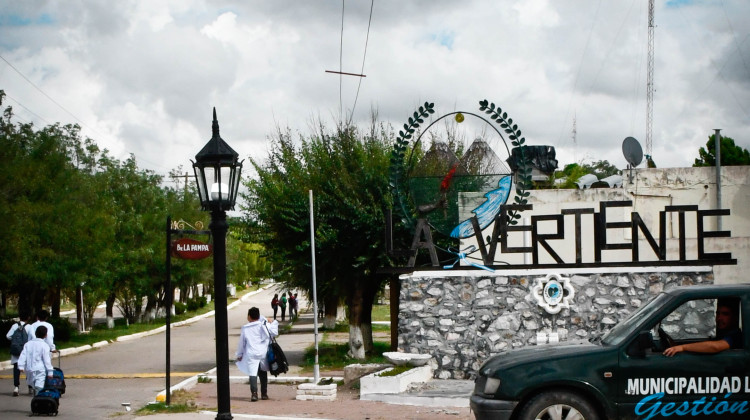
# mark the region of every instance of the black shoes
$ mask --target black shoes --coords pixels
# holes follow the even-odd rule
[[[252,392],[251,401],[254,402],[258,401],[258,393],[256,392]],[[268,400],[269,398],[267,394],[263,393],[260,398],[260,399],[264,400]]]

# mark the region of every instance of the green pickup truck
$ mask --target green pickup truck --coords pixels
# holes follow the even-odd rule
[[[741,327],[750,324],[750,284],[680,287],[661,293],[617,325],[600,339],[589,342],[573,342],[569,344],[532,346],[496,355],[485,362],[479,370],[470,403],[471,409],[477,419],[514,420],[692,419],[697,418],[750,419],[750,342]],[[722,327],[718,310],[731,305],[733,313],[732,341]],[[711,353],[697,353],[705,343],[721,345],[722,351]],[[682,345],[686,347],[670,357],[663,354],[666,349]]]

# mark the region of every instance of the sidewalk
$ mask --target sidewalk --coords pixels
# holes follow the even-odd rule
[[[280,336],[278,340],[288,357],[291,371],[276,378],[269,375],[269,401],[251,402],[248,378],[241,373],[234,363],[230,362],[230,400],[232,416],[239,419],[277,420],[292,419],[382,419],[467,420],[475,418],[469,411],[468,403],[473,387],[473,381],[445,380],[433,380],[416,389],[404,393],[383,395],[379,402],[359,400],[359,389],[341,385],[337,390],[336,401],[308,401],[296,400],[297,384],[304,381],[313,382],[313,372],[303,372],[299,366],[302,360],[302,350],[314,343],[314,320],[311,312],[303,312],[287,333]],[[211,383],[197,383],[197,376],[177,385],[190,393],[201,412],[196,413],[164,414],[149,416],[149,419],[208,419],[216,417],[216,386],[215,375],[212,369],[204,375],[212,379]],[[343,371],[320,371],[320,378],[343,378]],[[320,333],[318,340],[323,339]]]

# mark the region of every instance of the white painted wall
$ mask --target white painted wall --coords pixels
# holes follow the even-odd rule
[[[657,241],[659,234],[659,212],[669,205],[697,205],[700,210],[716,209],[716,181],[715,168],[676,168],[654,169],[640,168],[633,170],[633,181],[629,183],[629,172],[625,170],[623,188],[592,189],[586,190],[533,190],[528,202],[534,206],[533,210],[521,213],[527,221],[531,215],[560,214],[562,209],[577,208],[593,208],[599,212],[599,202],[632,200],[632,207],[608,209],[608,222],[629,221],[631,212],[638,212]],[[722,167],[721,175],[722,193],[722,208],[730,210],[730,216],[722,217],[722,230],[730,230],[731,236],[727,238],[708,238],[705,242],[705,252],[730,252],[738,265],[715,265],[715,284],[750,282],[750,225],[750,166]],[[565,224],[564,239],[549,241],[553,248],[566,263],[575,263],[574,216],[568,214],[564,219]],[[584,262],[594,262],[593,220],[591,215],[583,215],[582,220],[582,245]],[[669,213],[667,217],[667,260],[678,260],[678,213]],[[697,259],[696,218],[694,213],[686,216],[686,259]],[[482,194],[462,193],[459,198],[460,221],[471,217],[471,211],[484,201]],[[602,261],[630,261],[630,250],[609,250],[602,253]],[[496,264],[501,260],[510,264],[524,264],[524,258],[530,258],[522,254],[503,254],[498,250],[495,256]],[[631,239],[629,229],[608,230],[608,241],[613,242],[627,242]],[[639,244],[641,261],[657,260],[647,242],[641,237]],[[512,246],[523,246],[524,237],[523,233],[511,233],[509,239]],[[540,225],[540,232],[554,232],[555,228],[550,221]],[[554,263],[553,259],[542,249],[540,253],[540,263]],[[717,219],[712,217],[707,219],[706,230],[716,230]],[[462,249],[476,243],[475,239],[462,240]],[[492,234],[492,225],[483,232],[484,238]],[[478,251],[470,257],[480,258]],[[507,202],[512,203],[513,196]]]

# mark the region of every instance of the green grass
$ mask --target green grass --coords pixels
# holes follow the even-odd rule
[[[391,370],[377,374],[376,376],[386,377],[395,376],[407,371],[413,369],[413,366],[409,365],[402,365],[400,366],[394,366]]]
[[[163,413],[176,413],[197,412],[197,407],[192,403],[183,404],[181,403],[171,403],[168,407],[165,403],[159,402],[153,402],[155,403],[150,403],[135,412],[139,415],[147,415]]]
[[[183,390],[179,390],[172,392],[169,407],[163,402],[150,403],[136,411],[136,414],[141,415],[148,415],[162,413],[178,413],[195,412],[198,410],[194,401],[195,397],[195,393]]]
[[[349,332],[349,323],[337,323],[333,329],[328,329],[324,327],[319,327],[319,330],[325,333],[329,332],[334,333]],[[372,325],[372,332],[381,331],[390,331],[390,326],[384,325],[376,324]]]
[[[372,321],[390,321],[390,305],[379,305],[375,304],[377,305],[373,305],[372,312]]]
[[[318,347],[318,362],[320,370],[341,370],[346,366],[353,363],[388,363],[381,353],[390,351],[390,343],[374,341],[374,350],[372,354],[367,356],[365,360],[357,360],[350,358],[347,354],[349,347],[348,343],[332,343],[323,341]],[[303,370],[313,370],[315,359],[315,349],[313,345],[306,349],[302,366]]]

